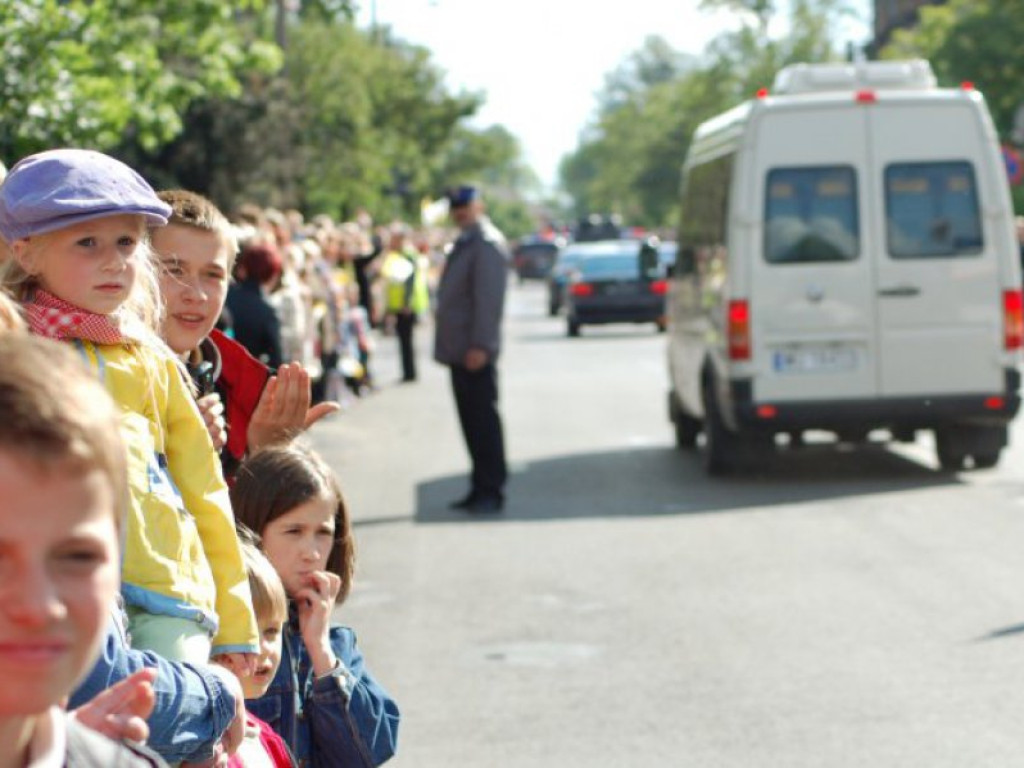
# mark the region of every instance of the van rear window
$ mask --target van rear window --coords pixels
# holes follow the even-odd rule
[[[769,171],[766,184],[764,256],[768,262],[777,264],[846,261],[855,260],[860,253],[856,176],[852,166],[779,168]]]
[[[894,164],[887,167],[885,173],[885,189],[888,251],[894,259],[947,257],[981,253],[983,242],[974,170],[969,162],[937,162],[931,163]]]

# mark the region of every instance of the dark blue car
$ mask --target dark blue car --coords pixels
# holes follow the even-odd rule
[[[640,261],[641,243],[635,240],[617,240],[576,245],[565,251],[575,257],[575,265],[568,275],[564,296],[568,336],[578,336],[582,325],[616,323],[654,323],[660,332],[665,330],[665,295],[667,288],[666,272],[663,257],[656,259],[656,264],[646,268]]]

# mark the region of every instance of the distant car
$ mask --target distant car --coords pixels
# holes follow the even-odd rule
[[[561,251],[547,278],[548,292],[549,299],[548,303],[549,315],[554,316],[558,314],[561,309],[568,280],[579,260],[577,249],[583,246],[571,245]]]
[[[660,263],[665,270],[667,275],[670,269],[674,267],[676,260],[678,249],[678,244],[674,241],[663,241],[658,245],[659,259]]]
[[[527,279],[543,279],[547,277],[551,270],[564,243],[561,239],[528,238],[520,241],[513,250],[513,266],[520,281]]]
[[[573,240],[578,243],[603,241],[617,239],[622,237],[622,226],[621,219],[615,215],[592,214],[579,220],[574,230]]]
[[[667,288],[666,271],[659,254],[658,263],[650,270],[645,270],[641,263],[640,244],[634,240],[617,240],[574,246],[573,250],[578,256],[578,262],[569,279],[565,293],[567,332],[569,336],[578,336],[583,325],[617,323],[655,323],[660,333],[665,330],[665,295]]]

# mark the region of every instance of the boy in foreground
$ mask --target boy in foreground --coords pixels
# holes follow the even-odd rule
[[[72,350],[47,340],[16,333],[0,334],[0,463],[0,681],[0,768],[66,765],[164,766],[163,760],[143,748],[112,741],[64,713],[60,705],[95,662],[119,584],[119,536],[127,502],[126,457],[115,407],[105,390],[83,366]]]

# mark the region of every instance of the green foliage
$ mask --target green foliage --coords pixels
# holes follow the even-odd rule
[[[537,217],[531,208],[523,199],[518,197],[501,198],[493,196],[487,198],[487,213],[495,225],[510,240],[518,238],[535,231],[539,225]]]
[[[954,86],[963,81],[971,81],[983,93],[992,114],[996,129],[1002,141],[1021,144],[1021,137],[1014,134],[1014,116],[1024,104],[1024,85],[1017,64],[1024,54],[1024,0],[950,0],[946,5],[921,8],[918,27],[896,31],[891,42],[881,53],[882,57],[893,59],[921,57],[930,61],[941,85]],[[1024,187],[1012,187],[1015,211],[1024,211]]]
[[[336,21],[353,21],[355,16],[358,4],[350,0],[302,0],[299,12],[302,18],[310,20],[327,22]],[[280,3],[286,0],[276,0]]]
[[[1014,114],[1024,102],[1024,81],[1016,64],[1024,54],[1024,0],[952,0],[948,5],[922,8],[918,28],[899,31],[881,54],[887,58],[925,57],[930,60],[941,84],[953,86],[963,81],[972,81],[985,96],[1000,136],[1008,138],[1012,130]]]
[[[380,216],[413,215],[422,197],[435,193],[436,168],[460,121],[474,113],[481,102],[476,94],[449,94],[443,85],[443,75],[423,48],[404,43],[378,31],[374,40],[350,24],[306,24],[295,30],[289,50],[287,70],[297,109],[303,113],[303,143],[311,153],[305,186],[305,205],[311,210],[339,215],[364,205]]]
[[[627,223],[658,227],[671,224],[677,205],[679,173],[691,135],[700,122],[750,97],[761,87],[770,86],[778,69],[792,62],[833,60],[838,57],[836,41],[830,36],[838,18],[849,11],[842,0],[792,0],[788,35],[778,40],[767,35],[777,4],[770,0],[703,0],[701,8],[739,11],[744,22],[737,30],[720,35],[709,43],[700,61],[673,51],[661,38],[651,38],[606,79],[597,114],[574,153],[563,159],[560,169],[561,183],[574,200],[574,216],[595,212],[617,212]]]
[[[476,131],[463,123],[482,103],[479,95],[447,92],[442,75],[425,49],[393,39],[386,30],[362,31],[343,18],[306,20],[301,16],[290,21],[284,71],[277,78],[249,78],[241,98],[204,100],[194,104],[185,117],[186,129],[178,139],[152,155],[134,148],[129,156],[148,176],[166,185],[184,186],[207,195],[229,212],[244,201],[347,219],[358,207],[366,207],[379,221],[399,217],[417,221],[421,200],[436,197],[445,186],[471,178],[482,185],[489,199],[499,199],[496,216],[515,229],[524,217],[522,195],[536,186],[536,177],[523,163],[519,141],[500,125]]]
[[[495,218],[517,233],[533,215],[522,199],[539,187],[535,174],[525,166],[519,141],[500,125],[477,130],[465,124],[483,103],[481,94],[449,91],[429,51],[394,38],[386,27],[364,32],[354,25],[355,0],[119,0],[9,0],[0,4],[0,157],[9,163],[31,152],[57,145],[87,146],[109,151],[134,165],[160,188],[185,187],[207,195],[228,212],[244,201],[346,217],[366,206],[379,221],[396,216],[417,220],[422,199],[436,197],[442,188],[463,178],[478,179],[494,204]]]
[[[537,194],[540,184],[535,172],[524,163],[521,146],[518,139],[503,126],[495,125],[482,129],[476,129],[460,124],[454,130],[440,157],[434,176],[434,189],[441,189],[470,180],[489,192],[494,191],[505,196],[523,196]]]
[[[203,96],[233,96],[241,92],[239,76],[247,71],[273,71],[281,61],[276,46],[256,41],[245,45],[230,5],[216,0],[17,0],[0,5],[0,104],[0,153],[9,160],[54,145],[76,145],[112,149],[128,133],[143,147],[154,148],[174,137],[181,130],[181,115],[191,102]],[[240,5],[257,10],[263,3],[253,0]]]

